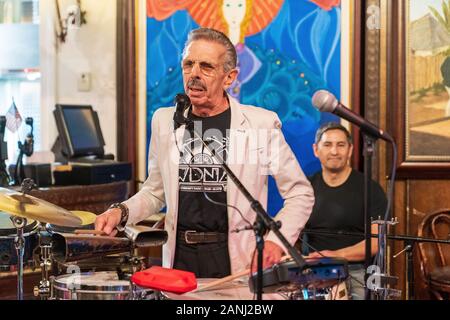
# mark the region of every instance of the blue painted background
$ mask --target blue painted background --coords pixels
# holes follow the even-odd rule
[[[286,0],[276,18],[261,32],[245,39],[245,44],[263,64],[257,73],[241,87],[240,102],[263,107],[277,112],[283,123],[283,131],[287,141],[293,150],[305,173],[310,175],[320,170],[320,164],[313,154],[312,147],[315,132],[322,122],[337,121],[335,116],[318,112],[312,105],[311,98],[316,90],[327,89],[339,98],[341,89],[340,78],[341,10],[338,6],[329,11],[323,10],[316,5],[306,0]],[[180,10],[162,22],[148,17],[147,27],[147,143],[151,137],[150,124],[154,111],[160,107],[171,106],[175,95],[183,91],[182,76],[180,65],[182,51],[189,31],[199,27],[185,10]],[[274,180],[269,178],[269,197],[268,212],[273,215],[282,207],[282,200],[278,193]]]

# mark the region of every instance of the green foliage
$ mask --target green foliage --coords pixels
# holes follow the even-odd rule
[[[431,87],[433,88],[431,88],[434,95],[438,95],[443,92],[445,91],[445,86],[441,83],[436,83]]]
[[[431,6],[428,6],[433,15],[438,21],[447,31],[449,34],[450,32],[450,0],[443,0],[442,3],[442,10],[443,14],[441,15],[437,9]]]

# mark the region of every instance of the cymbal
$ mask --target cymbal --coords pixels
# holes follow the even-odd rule
[[[0,210],[12,215],[34,220],[45,223],[49,223],[64,226],[77,227],[81,225],[82,221],[79,217],[67,210],[50,203],[44,200],[12,190],[4,188],[0,188]]]
[[[71,210],[71,213],[80,218],[82,222],[81,221],[81,226],[84,226],[93,225],[95,222],[97,215],[91,212],[85,211],[75,210]]]

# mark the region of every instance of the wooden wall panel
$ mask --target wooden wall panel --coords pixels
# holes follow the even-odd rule
[[[391,232],[391,234],[398,235],[402,235],[417,236],[419,223],[428,215],[440,209],[450,208],[450,180],[403,180],[396,183],[394,210],[395,215],[398,219],[399,223]],[[404,241],[390,241],[390,274],[399,277],[399,282],[396,288],[402,291],[402,298],[405,299],[409,296],[407,273],[408,275],[407,261],[407,257],[404,253],[395,259],[391,258],[405,247]],[[414,283],[414,299],[430,299],[430,296],[426,290],[424,280],[421,275],[417,244],[414,247],[414,265],[413,269]]]
[[[411,235],[417,235],[418,226],[425,216],[441,209],[450,208],[450,180],[410,180],[409,183],[409,202],[408,207],[409,211],[408,220],[408,226]],[[421,276],[419,260],[418,259],[418,250],[416,250],[414,265],[415,285],[416,299],[430,299],[430,295],[426,292],[424,280]]]
[[[390,268],[389,272],[391,276],[395,276],[399,278],[398,284],[395,288],[402,291],[402,297],[404,300],[407,295],[406,288],[405,265],[406,260],[405,255],[401,255],[395,259],[392,258],[392,256],[404,249],[404,245],[402,241],[397,241],[389,240],[390,248],[390,253],[389,258],[390,264]],[[406,213],[405,206],[407,195],[406,184],[403,180],[396,183],[395,188],[395,195],[393,211],[394,211],[394,217],[398,218],[399,224],[392,228],[389,233],[395,235],[399,235],[406,234]]]

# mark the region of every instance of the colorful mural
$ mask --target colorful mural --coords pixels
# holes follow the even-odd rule
[[[277,112],[283,123],[283,132],[306,174],[311,174],[320,169],[320,164],[313,154],[312,147],[315,132],[321,123],[336,119],[333,115],[319,113],[312,105],[311,97],[318,89],[326,89],[340,97],[340,63],[341,17],[340,0],[176,0],[172,1],[156,0],[147,0],[147,123],[150,123],[154,111],[160,107],[172,105],[175,94],[183,91],[181,65],[181,54],[189,31],[201,26],[214,28],[227,34],[235,45],[238,53],[240,73],[238,79],[228,92],[243,103],[259,106]],[[274,215],[283,204],[272,178],[269,182],[269,212]],[[147,137],[149,142],[151,131],[147,125]]]

